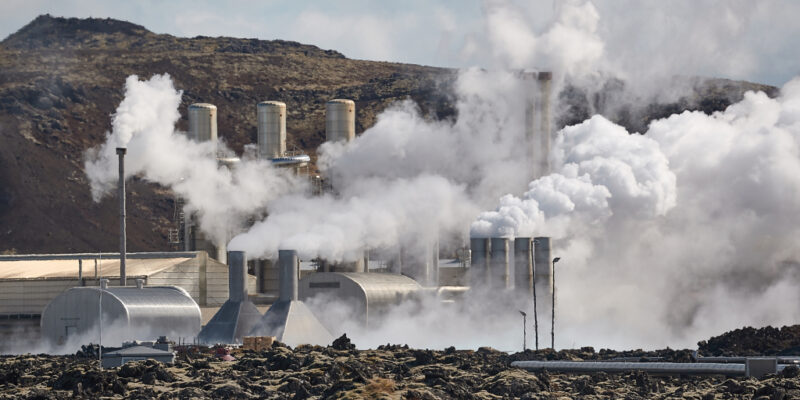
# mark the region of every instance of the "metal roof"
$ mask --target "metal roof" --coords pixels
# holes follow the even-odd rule
[[[28,279],[51,278],[78,278],[79,270],[79,263],[77,259],[52,259],[42,260],[38,259],[18,260],[12,260],[8,261],[0,259],[0,279]],[[179,257],[181,258],[126,259],[126,270],[128,276],[148,276],[193,259],[189,257]],[[98,276],[105,277],[119,277],[120,263],[119,259],[101,259],[98,263]],[[82,258],[83,278],[94,277],[94,257]]]
[[[166,356],[173,355],[173,352],[157,349],[152,347],[137,345],[139,346],[133,346],[110,352],[103,354],[104,357],[119,356]]]
[[[407,276],[398,274],[380,273],[362,273],[340,272],[322,272],[306,276],[302,281],[315,282],[323,282],[328,280],[345,279],[352,282],[360,288],[370,305],[374,305],[388,303],[393,303],[397,302],[398,296],[404,296],[415,292],[421,289],[419,283]]]

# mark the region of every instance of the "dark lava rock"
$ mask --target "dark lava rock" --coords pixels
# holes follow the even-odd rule
[[[334,340],[331,346],[332,347],[337,350],[354,350],[356,347],[346,335],[344,334],[338,338]]]
[[[780,375],[785,378],[794,378],[800,375],[800,368],[797,368],[799,367],[794,365],[790,365],[785,367],[782,371]]]
[[[219,387],[215,389],[212,393],[212,397],[219,399],[250,398],[238,385],[227,384]]]
[[[572,382],[572,386],[574,390],[578,393],[582,395],[592,395],[597,393],[594,388],[594,384],[593,380],[588,377],[579,377]]]
[[[434,353],[430,350],[414,350],[413,353],[415,359],[414,364],[417,365],[426,365],[434,362]]]

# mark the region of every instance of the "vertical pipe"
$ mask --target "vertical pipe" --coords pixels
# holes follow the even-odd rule
[[[245,252],[241,251],[228,251],[227,255],[229,271],[229,300],[236,302],[241,302],[246,300],[248,295],[247,282],[247,261]]]
[[[552,72],[539,72],[538,77],[540,93],[539,96],[539,116],[540,126],[539,130],[540,134],[540,176],[548,175],[550,171],[549,156],[551,145],[551,127],[550,104],[550,91],[552,76]]]
[[[493,288],[500,289],[505,289],[509,288],[509,238],[491,238],[491,257],[490,284]]]
[[[78,268],[78,273],[79,285],[81,286],[85,286],[83,276],[83,270],[82,259],[78,259],[79,269]]]
[[[116,148],[119,160],[119,173],[118,188],[120,227],[120,286],[126,286],[126,213],[124,165],[124,157],[126,153],[126,148]]]
[[[474,288],[485,286],[488,280],[489,264],[489,257],[491,250],[491,243],[489,238],[470,238],[471,257],[470,276],[470,285]]]
[[[279,301],[294,301],[298,300],[298,276],[299,262],[296,250],[279,250],[279,257],[278,262],[280,270],[279,271],[279,279],[280,283],[279,292]]]
[[[516,237],[514,243],[514,274],[515,290],[519,293],[524,295],[531,296],[533,289],[533,270],[532,247],[532,239],[529,237]]]

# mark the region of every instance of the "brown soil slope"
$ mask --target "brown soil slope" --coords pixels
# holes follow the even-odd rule
[[[82,168],[84,150],[101,143],[110,125],[110,116],[121,99],[124,79],[134,73],[145,79],[155,74],[169,73],[184,93],[179,128],[186,130],[186,107],[193,102],[208,102],[218,105],[219,134],[236,152],[256,140],[255,103],[265,100],[284,100],[288,109],[289,147],[301,148],[313,155],[324,138],[324,102],[340,96],[357,101],[357,133],[361,133],[375,122],[376,115],[397,100],[412,98],[430,118],[447,118],[455,115],[452,87],[456,71],[413,65],[347,59],[338,52],[287,41],[204,37],[182,38],[150,32],[142,26],[111,19],[67,19],[42,15],[0,43],[0,252],[34,253],[38,252],[115,251],[117,247],[117,213],[113,197],[93,204]],[[765,89],[774,94],[775,88],[746,83],[718,80],[698,88],[697,95],[673,104],[653,104],[637,110],[623,109],[605,110],[603,105],[621,91],[621,83],[610,83],[603,96],[592,96],[572,87],[560,95],[570,113],[563,115],[558,125],[584,120],[592,112],[601,112],[632,130],[641,132],[651,119],[686,109],[716,111],[741,98],[744,89]],[[136,179],[129,184],[128,251],[169,250],[166,234],[175,208],[169,191]]]

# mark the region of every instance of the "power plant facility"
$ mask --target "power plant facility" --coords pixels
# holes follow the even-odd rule
[[[150,340],[162,336],[202,344],[241,344],[248,336],[270,336],[293,347],[302,344],[329,345],[342,331],[327,318],[324,304],[347,304],[349,316],[363,328],[380,327],[382,317],[395,306],[428,298],[444,303],[457,302],[471,291],[486,291],[520,299],[540,298],[535,310],[541,315],[548,315],[552,293],[552,243],[549,237],[471,237],[454,249],[453,240],[435,235],[378,249],[364,248],[348,260],[300,259],[298,249],[282,248],[271,258],[228,249],[229,241],[243,229],[232,225],[228,231],[210,234],[201,230],[199,211],[185,209],[185,201],[176,195],[168,239],[173,252],[127,253],[125,227],[124,149],[120,149],[120,252],[89,254],[0,255],[0,336],[24,329],[54,345],[80,345],[102,338],[108,341]],[[255,105],[257,137],[255,157],[293,176],[303,177],[320,189],[311,195],[338,197],[336,177],[319,176],[310,172],[311,156],[287,147],[287,104],[280,101],[262,101]],[[548,174],[551,136],[550,72],[521,72],[521,81],[528,88],[525,109],[526,164],[533,177]],[[188,105],[188,139],[208,146],[214,152],[218,168],[233,170],[244,161],[218,151],[217,106],[205,102]],[[356,138],[356,102],[337,98],[325,103],[325,142],[346,146]],[[116,357],[126,357],[122,350]]]

